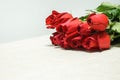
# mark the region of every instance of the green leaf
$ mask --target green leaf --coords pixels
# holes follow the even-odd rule
[[[82,16],[78,19],[81,19],[82,21],[86,21],[86,20],[89,15],[84,15],[86,16]]]
[[[120,5],[118,5],[117,8],[120,9]]]
[[[120,5],[112,4],[108,2],[103,2],[103,3],[95,9],[99,12],[101,12],[107,15],[110,20],[114,22],[117,21],[115,22],[120,22]]]
[[[106,10],[109,10],[117,8],[117,5],[109,3],[110,2],[102,2],[104,3],[100,3],[102,4],[96,8],[97,11],[102,12]]]
[[[120,10],[118,9],[111,9],[113,10],[109,10],[102,12],[105,14],[106,14],[111,21],[120,21]]]
[[[118,33],[120,33],[120,22],[116,22],[112,27],[111,29]]]

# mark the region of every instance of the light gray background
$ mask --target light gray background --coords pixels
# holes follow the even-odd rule
[[[20,40],[33,37],[44,35],[50,34],[53,31],[45,29],[45,22],[44,22],[46,17],[50,14],[51,14],[51,11],[54,10],[61,11],[59,12],[67,11],[73,14],[74,17],[83,15],[84,14],[86,9],[93,9],[98,6],[101,2],[106,1],[104,2],[108,1],[114,3],[120,3],[120,0],[0,0],[0,43],[10,42],[13,41]]]

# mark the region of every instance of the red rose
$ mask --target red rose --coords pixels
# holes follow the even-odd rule
[[[51,38],[50,39],[53,45],[57,45],[55,46],[63,44],[64,40],[63,42],[64,34],[61,34],[57,32],[56,32],[52,34],[54,35],[49,37]]]
[[[52,11],[52,14],[46,18],[46,22],[47,28],[54,28],[60,24],[66,22],[68,19],[73,18],[72,15],[66,12],[60,13],[56,11]]]
[[[105,32],[99,32],[97,33],[96,33],[91,36],[85,38],[82,45],[84,45],[82,46],[86,49],[92,50],[90,49],[97,49],[101,50],[110,48],[110,36]]]
[[[56,27],[52,25],[54,25],[54,21],[56,18],[59,13],[60,15],[60,13],[54,10],[53,10],[51,15],[50,15],[46,18],[46,22],[47,28],[54,28]]]
[[[67,21],[68,19],[73,18],[71,14],[66,12],[62,12],[64,13],[61,13],[57,16],[55,20],[55,24],[56,26]]]
[[[110,36],[105,32],[99,32],[98,36],[97,36],[99,47],[100,51],[101,50],[110,48]]]
[[[80,49],[81,47],[82,36],[76,31],[77,32],[74,32],[70,34],[66,34],[65,37],[66,41],[71,48],[76,49]]]
[[[65,22],[57,26],[56,29],[57,32],[60,32],[63,33],[61,32],[65,33],[66,33],[66,32],[68,29],[70,23],[73,18],[68,19],[66,22]]]
[[[56,32],[54,32],[52,37],[51,35],[50,38],[50,39],[53,45],[58,46],[60,46],[66,49],[70,49],[70,47],[68,43],[66,41],[64,34]]]
[[[81,21],[77,18],[70,18],[70,19],[56,27],[56,30],[59,32],[63,32],[68,34],[69,33],[73,33],[71,32],[77,31],[78,25],[79,25],[83,22]]]
[[[108,25],[109,24],[108,17],[104,14],[97,14],[93,13],[92,15],[91,13],[87,19],[88,24],[92,27],[92,29],[99,31],[104,31]]]
[[[82,21],[76,17],[77,18],[73,18],[69,24],[69,27],[66,33],[67,34],[69,34],[73,32],[78,31],[78,27],[81,23],[82,25]]]
[[[82,35],[86,36],[90,35],[92,31],[90,26],[89,26],[87,22],[85,22],[83,23],[78,26],[78,32]]]
[[[70,42],[69,45],[72,47],[70,48],[77,49],[81,49],[81,45],[82,43],[81,42],[82,36],[76,36],[78,37],[73,37]]]
[[[82,46],[86,49],[90,50],[94,49],[98,49],[98,45],[97,36],[95,33],[94,35],[87,37],[86,37],[82,43]]]

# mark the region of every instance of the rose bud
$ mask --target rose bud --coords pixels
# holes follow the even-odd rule
[[[109,37],[108,33],[104,32],[99,32],[97,38],[99,46],[100,51],[101,50],[105,49],[109,49],[110,47],[110,35]]]
[[[89,50],[96,49],[100,50],[109,49],[110,47],[110,36],[104,31],[105,32],[100,32],[96,33],[91,36],[85,38],[82,43],[84,44],[82,44],[84,48]]]
[[[66,42],[66,38],[64,37],[63,41],[60,45],[62,48],[67,49],[71,49],[70,45],[68,45],[70,44]]]
[[[77,31],[77,29],[78,25],[82,23],[78,18],[71,18],[68,20],[64,23],[63,23],[56,27],[57,32],[61,32],[69,34],[67,33],[73,33],[71,32]]]
[[[66,34],[69,34],[74,32],[78,30],[78,26],[83,23],[81,20],[76,17],[77,18],[73,18],[69,24],[69,26]]]
[[[82,37],[77,31],[69,34],[66,34],[65,37],[67,43],[71,48],[76,49],[80,49],[81,47],[82,42],[81,44],[82,40]]]
[[[98,14],[92,13],[94,14],[90,14],[87,19],[88,24],[90,25],[92,29],[99,31],[104,31],[108,25],[109,24],[108,17],[104,14]]]
[[[52,25],[54,25],[54,20],[55,20],[57,15],[60,14],[60,13],[54,10],[53,10],[51,15],[50,15],[46,18],[46,22],[47,28],[56,28]]]
[[[53,45],[55,45],[55,46],[63,44],[63,41],[64,35],[57,32],[54,32],[52,37],[51,35],[50,38],[50,39]]]
[[[76,36],[78,37],[73,37],[70,42],[71,43],[67,43],[72,47],[70,48],[76,49],[80,49],[81,47],[82,42],[81,44],[81,42],[82,36]]]
[[[60,13],[54,10],[53,10],[51,15],[50,15],[46,18],[46,22],[47,28],[49,28],[53,29],[60,24],[66,22],[68,19],[73,18],[72,15],[66,12]]]
[[[95,33],[94,35],[87,37],[83,40],[82,45],[84,48],[88,50],[99,49],[97,38],[97,35]]]
[[[90,26],[89,26],[87,22],[85,22],[83,23],[78,26],[78,32],[82,35],[86,36],[90,35],[92,31]]]

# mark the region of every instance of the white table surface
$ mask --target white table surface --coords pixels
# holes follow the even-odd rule
[[[0,46],[0,80],[120,80],[120,46],[113,47],[109,50],[98,52],[91,53],[83,51],[68,50],[60,49],[62,48],[52,46],[51,44],[48,36],[43,36],[41,37],[37,37],[29,39],[22,40],[9,43],[1,43]]]

